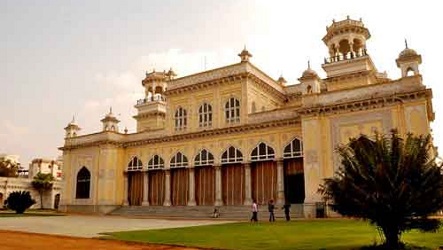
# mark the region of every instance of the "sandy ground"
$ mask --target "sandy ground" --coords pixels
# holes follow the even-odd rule
[[[38,216],[32,217],[8,217],[0,218],[0,230],[15,231],[45,234],[91,238],[101,236],[101,233],[121,231],[144,230],[174,228],[217,224],[228,223],[227,221],[217,220],[171,220],[163,219],[141,218],[129,218],[114,216],[92,216],[71,215],[61,216],[42,217]]]
[[[47,249],[66,250],[106,250],[149,250],[153,249],[168,250],[183,250],[200,249],[198,248],[190,248],[151,244],[131,243],[119,241],[72,237],[66,236],[50,235],[22,232],[6,231],[0,230],[0,237],[1,241],[0,246],[0,250],[16,250],[20,249],[35,250]]]

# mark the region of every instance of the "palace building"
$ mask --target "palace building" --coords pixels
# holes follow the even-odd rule
[[[336,146],[359,134],[387,133],[395,127],[401,133],[428,134],[434,117],[432,106],[432,91],[423,84],[419,69],[422,56],[406,46],[395,62],[401,72],[401,79],[391,79],[385,74],[377,71],[365,42],[372,36],[361,20],[348,19],[331,23],[322,39],[328,52],[322,67],[327,76],[322,79],[309,65],[295,84],[287,84],[284,78],[273,79],[250,62],[252,55],[245,49],[239,54],[240,62],[227,66],[178,78],[172,70],[147,73],[141,84],[145,92],[145,98],[136,102],[137,113],[134,117],[137,123],[137,133],[120,132],[118,120],[111,111],[102,119],[103,129],[98,133],[79,135],[79,126],[73,121],[66,127],[65,145],[60,148],[63,152],[65,186],[61,200],[61,208],[66,211],[77,211],[106,213],[122,206],[249,206],[253,200],[265,205],[271,198],[279,205],[288,202],[301,207],[305,217],[315,214],[315,203],[323,201],[317,191],[324,178],[331,177],[341,164],[335,152]]]

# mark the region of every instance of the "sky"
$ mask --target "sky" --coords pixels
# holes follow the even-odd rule
[[[362,19],[372,36],[367,42],[368,52],[380,72],[386,71],[391,79],[400,78],[400,70],[396,66],[395,60],[405,47],[404,40],[407,39],[409,47],[421,54],[423,59],[420,69],[425,85],[433,90],[433,107],[437,117],[431,125],[436,146],[443,147],[443,88],[438,79],[443,52],[440,47],[443,36],[440,31],[443,20],[438,1],[345,1],[215,0],[137,0],[131,1],[99,0],[41,0],[37,1],[11,0],[0,0],[0,145],[0,153],[19,155],[22,165],[27,166],[33,158],[55,158],[63,153],[57,149],[64,144],[64,128],[73,118],[82,129],[81,134],[88,134],[101,131],[101,120],[111,107],[121,121],[120,128],[135,132],[135,121],[132,117],[136,112],[133,104],[145,95],[141,83],[146,71],[163,71],[172,67],[179,77],[239,62],[238,54],[245,45],[252,55],[251,62],[276,80],[282,74],[290,84],[296,84],[303,71],[307,68],[307,61],[311,61],[311,67],[322,77],[326,77],[320,65],[329,52],[321,40],[326,32],[326,26],[331,25],[333,19],[340,21],[349,15],[351,19]]]

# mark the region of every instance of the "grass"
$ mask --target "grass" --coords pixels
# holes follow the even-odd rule
[[[224,249],[274,249],[278,250],[291,249],[333,249],[337,250],[352,249],[359,249],[363,247],[381,243],[381,239],[377,230],[366,222],[344,219],[329,219],[327,220],[305,220],[286,222],[282,221],[274,223],[261,222],[257,224],[245,223],[238,223],[208,226],[155,230],[121,232],[109,233],[107,238],[129,241],[145,242],[200,247]],[[409,246],[414,246],[414,249],[434,249],[443,244],[443,230],[436,233],[424,233],[413,231],[403,234],[401,239]]]

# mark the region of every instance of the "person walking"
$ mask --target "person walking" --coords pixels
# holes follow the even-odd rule
[[[268,204],[269,218],[269,222],[275,222],[275,218],[274,211],[275,207],[273,199],[269,200]]]
[[[290,221],[290,207],[291,207],[290,203],[286,202],[283,206],[282,209],[284,209],[284,213],[285,215],[286,221]]]
[[[258,206],[255,199],[253,200],[252,209],[252,216],[250,221],[253,222],[251,221],[255,222],[258,222]]]

